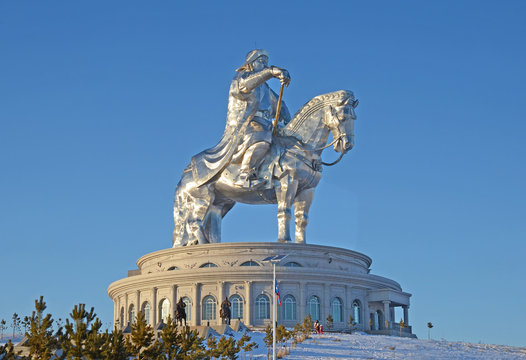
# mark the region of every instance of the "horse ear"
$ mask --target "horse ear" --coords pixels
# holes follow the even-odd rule
[[[352,102],[352,107],[355,108],[358,106],[359,102],[359,100],[357,99]]]

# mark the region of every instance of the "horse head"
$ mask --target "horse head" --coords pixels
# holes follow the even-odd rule
[[[339,92],[342,96],[336,103],[329,105],[329,110],[323,120],[324,124],[330,129],[332,136],[335,141],[334,145],[334,149],[336,152],[345,153],[353,148],[354,144],[354,120],[357,118],[354,110],[358,105],[359,101],[354,99],[353,93],[349,91],[342,91]]]

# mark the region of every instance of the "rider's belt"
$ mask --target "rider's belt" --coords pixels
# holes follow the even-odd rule
[[[270,111],[266,110],[263,111],[259,110],[255,112],[254,116],[257,117],[261,117],[266,119],[271,117],[271,115]]]

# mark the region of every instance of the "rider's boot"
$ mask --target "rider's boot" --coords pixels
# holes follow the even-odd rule
[[[259,179],[257,170],[261,164],[265,156],[270,148],[270,144],[266,142],[257,142],[248,148],[244,154],[242,163],[240,169],[240,171],[234,184],[244,188],[250,188],[257,187],[264,184],[265,180]]]

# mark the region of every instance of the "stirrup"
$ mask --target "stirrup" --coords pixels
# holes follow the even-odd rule
[[[264,180],[258,179],[256,173],[254,172],[241,172],[234,183],[235,186],[247,189],[252,188],[257,188],[266,183],[266,181]]]

